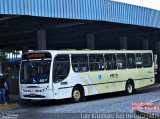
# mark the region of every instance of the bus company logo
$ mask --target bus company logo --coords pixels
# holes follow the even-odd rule
[[[102,79],[102,75],[100,73],[98,76],[98,80],[101,80]]]
[[[110,74],[110,77],[113,78],[118,78],[118,74]]]

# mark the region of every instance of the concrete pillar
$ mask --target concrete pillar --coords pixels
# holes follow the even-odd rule
[[[144,39],[143,42],[143,50],[148,50],[148,39]]]
[[[94,34],[92,33],[88,33],[90,34],[87,34],[86,38],[87,36],[87,48],[93,50],[95,50],[95,43]]]
[[[37,32],[37,42],[38,50],[46,50],[46,34],[45,30],[40,30],[38,31]]]
[[[160,41],[156,41],[156,48],[157,60],[158,67],[160,68]]]
[[[124,37],[120,37],[120,48],[123,49],[127,49],[127,37],[125,35]]]

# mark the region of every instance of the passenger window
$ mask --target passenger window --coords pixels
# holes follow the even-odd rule
[[[54,82],[58,82],[63,80],[68,76],[70,69],[70,64],[69,55],[59,55],[55,57],[53,65],[53,80]]]
[[[136,68],[135,59],[135,54],[127,54],[127,68],[131,69],[132,68]]]
[[[143,67],[152,67],[152,54],[149,54],[145,53],[147,54],[142,54],[143,60]]]
[[[116,62],[116,58],[114,54],[107,54],[103,57],[105,57],[105,69],[108,70],[112,70],[117,69]]]
[[[72,67],[74,72],[85,72],[89,70],[88,65],[88,58],[86,54],[76,54],[71,56],[72,63]]]
[[[101,55],[99,54],[93,54],[89,55],[89,63],[90,71],[93,71],[104,70],[104,59],[102,53]]]
[[[136,54],[136,64],[137,68],[142,68],[142,59],[141,54]]]
[[[117,68],[120,69],[125,69],[126,67],[126,59],[125,54],[117,54]]]

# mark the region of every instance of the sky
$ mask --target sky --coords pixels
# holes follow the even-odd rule
[[[151,8],[157,10],[159,10],[160,12],[160,0],[113,0],[111,1],[116,1],[124,3],[136,5],[144,7]]]

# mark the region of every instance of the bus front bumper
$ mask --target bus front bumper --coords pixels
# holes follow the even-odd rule
[[[27,90],[21,89],[20,92],[20,98],[22,99],[26,99],[39,100],[43,100],[54,99],[53,94],[54,94],[52,90],[48,90],[41,92],[37,92],[34,90],[33,92],[33,90],[29,92],[29,90],[27,93]]]

